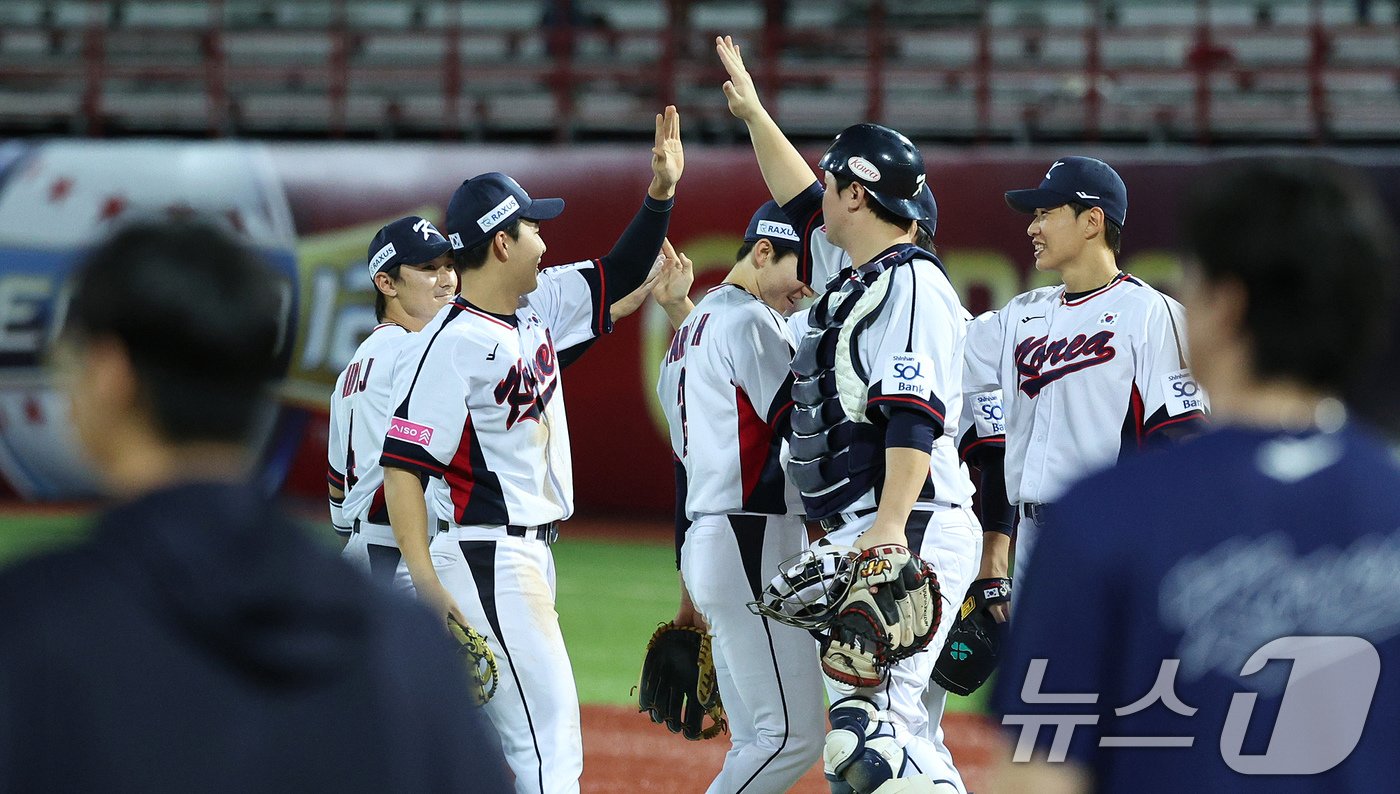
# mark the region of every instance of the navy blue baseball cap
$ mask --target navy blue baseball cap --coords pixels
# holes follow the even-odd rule
[[[452,245],[431,222],[418,216],[408,216],[387,224],[378,231],[370,243],[367,256],[371,278],[385,270],[398,265],[414,265],[426,263],[450,251]]]
[[[559,198],[532,199],[524,189],[510,176],[497,172],[490,172],[466,180],[457,188],[448,204],[445,223],[452,249],[470,249],[489,239],[497,231],[518,219],[537,221],[551,220],[561,214],[564,208],[564,201]]]
[[[1101,160],[1077,156],[1063,158],[1052,164],[1038,188],[1005,192],[1005,200],[1012,209],[1024,213],[1033,213],[1038,209],[1049,209],[1073,202],[1077,202],[1091,207],[1100,207],[1107,218],[1122,227],[1126,219],[1127,201],[1126,187],[1120,176],[1108,165]]]
[[[767,239],[776,248],[796,252],[800,249],[801,239],[786,215],[775,201],[770,200],[764,203],[753,215],[743,238],[745,243],[753,243],[761,239]]]

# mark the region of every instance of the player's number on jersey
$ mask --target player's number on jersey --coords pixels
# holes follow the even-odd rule
[[[686,369],[682,366],[679,377],[677,388],[677,397],[680,414],[682,434],[682,445],[681,456],[684,457],[688,454],[688,426],[686,410],[685,388],[686,376]]]

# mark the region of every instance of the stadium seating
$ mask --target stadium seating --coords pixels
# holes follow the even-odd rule
[[[82,131],[90,133],[208,132],[237,135],[426,136],[485,138],[644,135],[650,114],[664,101],[682,102],[700,134],[726,140],[741,133],[714,90],[723,77],[709,44],[715,34],[734,33],[756,57],[757,76],[781,122],[796,134],[822,137],[856,118],[882,119],[914,134],[954,140],[1035,140],[1068,136],[1129,141],[1190,140],[1394,141],[1400,137],[1400,28],[1392,3],[1377,2],[1364,25],[1350,0],[948,0],[936,4],[914,0],[670,0],[405,0],[6,0],[0,4],[0,131]]]

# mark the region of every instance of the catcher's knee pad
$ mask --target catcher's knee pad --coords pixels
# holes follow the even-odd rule
[[[837,701],[830,709],[831,731],[827,734],[823,754],[824,772],[834,794],[870,794],[887,782],[899,777],[905,768],[907,757],[897,740],[892,725],[879,718],[879,712],[871,702],[861,697],[852,697]]]

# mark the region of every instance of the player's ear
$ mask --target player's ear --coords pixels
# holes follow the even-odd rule
[[[753,266],[757,269],[761,269],[765,267],[770,263],[773,252],[773,247],[769,240],[760,238],[755,244],[753,250]]]
[[[853,181],[850,186],[851,193],[847,202],[849,211],[854,211],[858,210],[867,203],[868,196],[864,186],[858,182]]]
[[[492,239],[492,249],[493,253],[498,260],[505,261],[508,257],[509,245],[512,241],[509,235],[504,230],[496,232]]]
[[[1092,207],[1087,211],[1082,213],[1080,217],[1083,222],[1084,235],[1085,239],[1092,239],[1094,236],[1103,234],[1105,229],[1104,224],[1105,217],[1103,211],[1100,207]]]
[[[374,282],[377,289],[387,297],[397,297],[397,290],[393,280],[386,272],[379,272],[374,277]]]

